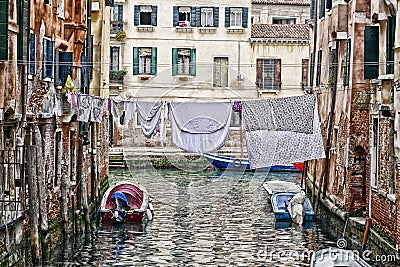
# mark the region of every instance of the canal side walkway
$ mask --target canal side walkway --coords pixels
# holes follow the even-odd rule
[[[167,146],[165,147],[147,147],[125,146],[123,147],[112,147],[109,151],[109,166],[111,169],[116,168],[124,168],[128,167],[127,162],[134,165],[139,168],[143,167],[147,167],[151,165],[165,165],[166,168],[172,164],[190,160],[191,164],[196,165],[200,164],[205,166],[209,165],[205,158],[202,157],[201,154],[186,152],[176,147]],[[216,153],[227,156],[234,157],[243,158],[247,157],[247,152],[245,148],[237,147],[225,147],[217,151]]]

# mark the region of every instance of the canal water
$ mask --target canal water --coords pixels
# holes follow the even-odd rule
[[[57,248],[51,255],[48,266],[231,266],[308,266],[312,252],[329,246],[336,246],[337,237],[330,235],[328,227],[319,221],[302,227],[289,224],[276,224],[273,213],[265,191],[261,185],[265,181],[278,179],[300,183],[301,173],[249,173],[170,170],[126,170],[110,172],[110,180],[132,179],[145,186],[152,198],[155,212],[154,220],[140,225],[131,224],[113,225],[99,224],[90,235],[75,236]]]

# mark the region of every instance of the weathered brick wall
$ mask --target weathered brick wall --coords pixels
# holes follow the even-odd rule
[[[397,222],[396,221],[396,207],[395,203],[389,200],[386,195],[382,194],[377,191],[373,190],[372,195],[371,209],[372,213],[372,218],[374,225],[383,230],[390,236],[395,239],[398,234],[396,231],[397,227],[396,226]]]

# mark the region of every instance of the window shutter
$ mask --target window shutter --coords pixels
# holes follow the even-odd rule
[[[32,33],[30,35],[30,43],[29,48],[30,46],[29,53],[29,68],[28,73],[32,75],[35,75],[36,69],[36,35]]]
[[[139,73],[139,48],[137,47],[133,47],[133,75],[138,75]]]
[[[242,16],[242,26],[243,28],[247,28],[248,26],[248,9],[247,7],[243,7]]]
[[[152,66],[151,67],[151,74],[154,75],[157,73],[157,48],[155,47],[152,48],[151,62]]]
[[[280,90],[281,88],[281,59],[275,59],[275,76],[274,85],[274,89]]]
[[[230,25],[230,9],[229,7],[225,7],[225,26],[227,29]]]
[[[315,58],[314,53],[311,52],[310,55],[310,86],[313,87],[314,82],[314,78],[315,62]]]
[[[263,60],[261,59],[257,59],[256,74],[256,85],[258,88],[262,88],[263,87],[262,84],[262,73],[263,71],[262,66]]]
[[[45,77],[54,78],[53,71],[54,58],[53,53],[54,42],[48,40],[44,41],[47,42],[47,50],[46,52],[47,54],[45,58],[46,62],[46,73]]]
[[[332,0],[326,0],[326,10],[331,10],[332,8]]]
[[[318,51],[317,60],[317,65],[316,82],[316,86],[320,86],[320,82],[321,68],[322,52],[322,50],[320,50]]]
[[[345,42],[344,53],[344,57],[343,76],[343,86],[348,86],[349,84],[349,76],[350,64],[351,44],[351,39],[347,39]]]
[[[306,85],[307,87],[308,81],[307,79],[308,75],[307,77],[308,72],[308,68],[309,60],[307,59],[302,59],[302,88],[303,90]]]
[[[364,33],[364,79],[373,79],[378,77],[379,73],[379,26],[366,26]]]
[[[173,6],[173,27],[179,26],[178,25],[179,17],[178,8],[177,6]]]
[[[157,26],[157,13],[158,7],[156,6],[152,6],[152,11],[151,20],[152,26]]]
[[[386,39],[387,43],[386,52],[386,74],[394,74],[394,49],[395,35],[396,17],[390,16],[389,16],[387,20]]]
[[[190,54],[190,75],[192,76],[196,76],[196,49],[191,49]]]
[[[319,11],[319,18],[321,18],[325,16],[325,0],[320,0]]]
[[[219,27],[219,7],[214,7],[213,9],[213,13],[214,17],[213,16],[214,27]]]
[[[121,22],[123,21],[123,5],[118,5],[118,21]]]
[[[190,26],[192,27],[196,27],[197,24],[196,19],[197,19],[196,14],[196,7],[190,7]]]
[[[9,1],[7,0],[0,0],[0,60],[7,60],[8,58],[8,9]]]
[[[310,5],[310,19],[313,20],[315,19],[315,1],[317,0],[311,0]]]
[[[196,27],[200,27],[201,25],[201,9],[200,7],[196,7]]]
[[[82,66],[81,70],[82,82],[82,87],[88,88],[89,84],[88,74],[87,59],[88,59],[87,56],[81,56],[81,60]]]
[[[178,74],[178,49],[176,48],[172,48],[172,75],[174,76]]]
[[[72,78],[73,59],[73,53],[71,52],[59,52],[59,78],[61,82],[62,85],[64,85],[68,75],[71,75]]]
[[[134,8],[134,26],[138,26],[139,24],[140,8],[140,6],[139,5],[135,5]]]

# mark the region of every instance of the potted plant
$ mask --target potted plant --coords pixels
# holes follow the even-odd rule
[[[123,78],[127,73],[127,71],[125,70],[111,70],[110,73],[110,79],[113,80],[122,80]]]
[[[116,38],[119,42],[120,41],[126,38],[126,32],[122,30],[120,30],[116,32]]]

